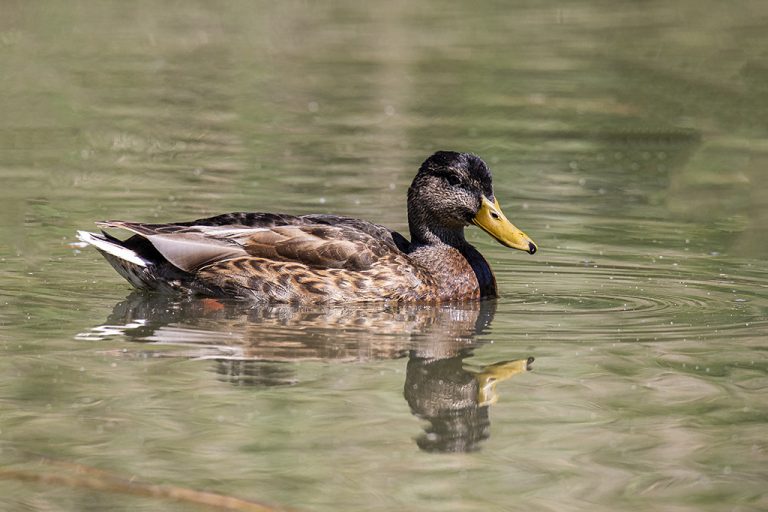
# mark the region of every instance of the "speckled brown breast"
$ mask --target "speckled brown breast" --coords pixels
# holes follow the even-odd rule
[[[497,293],[495,278],[487,262],[477,250],[467,243],[459,249],[447,245],[429,246],[418,248],[410,254],[411,259],[420,267],[428,268],[436,284],[436,290],[437,300],[444,301],[472,299],[495,297]]]

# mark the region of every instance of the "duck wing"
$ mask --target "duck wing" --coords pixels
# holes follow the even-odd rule
[[[381,226],[343,217],[325,216],[312,216],[298,217],[276,214],[227,214],[216,217],[178,224],[149,224],[120,221],[98,222],[99,227],[124,229],[134,233],[151,244],[169,263],[186,272],[194,273],[206,266],[237,258],[250,257],[273,261],[299,263],[313,269],[341,269],[353,271],[366,271],[377,261],[387,255],[402,255],[392,232]]]
[[[150,233],[179,232],[188,229],[194,231],[201,226],[211,226],[238,228],[257,228],[266,227],[320,225],[346,227],[366,233],[372,237],[393,245],[406,253],[410,244],[402,235],[381,225],[355,218],[343,216],[324,214],[311,214],[299,216],[279,213],[251,212],[233,212],[187,222],[180,222],[169,224],[125,223],[121,221],[110,221],[104,224],[122,223],[129,226],[138,233]]]
[[[345,226],[335,226],[310,224],[295,226],[278,226],[271,228],[252,228],[238,241],[249,255],[270,260],[301,263],[315,269],[327,269],[334,268],[355,271],[369,270],[374,262],[392,252],[399,252],[397,248],[360,230]]]

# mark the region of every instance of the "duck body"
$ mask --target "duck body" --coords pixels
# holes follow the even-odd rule
[[[158,291],[177,291],[207,296],[233,298],[266,303],[331,303],[379,301],[436,302],[477,299],[497,296],[496,280],[490,267],[481,254],[464,239],[463,227],[486,214],[485,226],[478,224],[506,245],[511,243],[491,233],[497,222],[520,249],[535,253],[535,244],[503,217],[490,187],[490,173],[480,158],[464,153],[438,152],[424,163],[409,191],[408,211],[411,240],[383,226],[354,218],[320,214],[296,216],[284,214],[236,212],[188,222],[154,224],[120,221],[97,222],[100,227],[122,229],[135,234],[123,241],[105,233],[77,232],[81,240],[96,247],[113,267],[135,287]],[[453,197],[457,184],[464,184]]]

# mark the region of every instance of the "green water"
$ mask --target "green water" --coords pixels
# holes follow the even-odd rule
[[[41,455],[152,483],[212,491],[302,510],[569,511],[747,511],[768,509],[768,343],[768,50],[768,5],[753,2],[338,2],[141,3],[75,2],[3,2],[0,10],[0,461],[3,471],[72,474],[72,467],[41,464]],[[497,274],[502,297],[482,304],[434,307],[248,308],[136,295],[94,250],[76,247],[74,233],[100,219],[184,221],[226,211],[328,212],[362,217],[405,231],[405,193],[419,163],[437,148],[473,151],[491,164],[498,198],[510,219],[540,244],[536,256],[506,250],[473,227],[467,235],[488,258]],[[0,481],[1,510],[190,510],[192,505],[73,485],[46,485],[9,478]],[[493,363],[536,357],[531,371],[513,375],[481,398],[477,375]]]

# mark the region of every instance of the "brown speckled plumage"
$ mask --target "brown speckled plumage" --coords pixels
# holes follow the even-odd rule
[[[264,213],[233,213],[189,222],[158,224],[111,221],[97,223],[100,227],[125,229],[135,234],[123,242],[107,234],[80,233],[80,239],[96,246],[117,271],[136,287],[165,291],[176,290],[211,296],[232,297],[258,302],[302,303],[341,302],[363,302],[384,300],[437,302],[491,297],[497,294],[495,277],[482,255],[464,239],[463,230],[479,212],[483,198],[494,202],[490,171],[481,159],[464,153],[438,152],[423,163],[409,191],[408,212],[411,241],[383,226],[352,218],[329,215],[293,215]],[[536,251],[531,241],[529,253]]]

